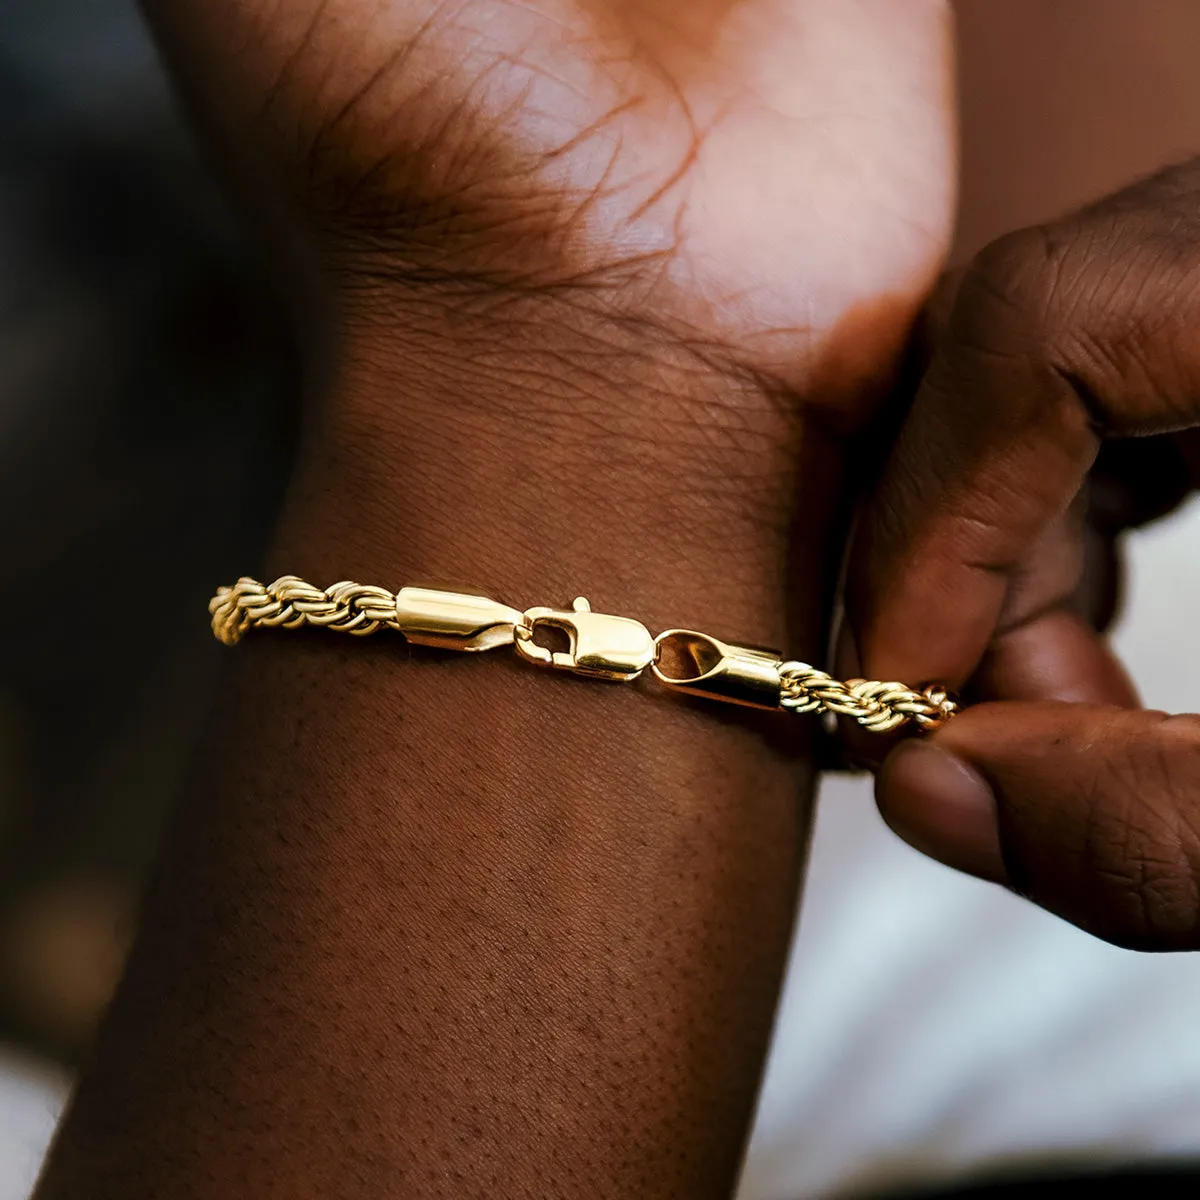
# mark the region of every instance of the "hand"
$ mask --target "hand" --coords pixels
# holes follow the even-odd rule
[[[834,405],[878,390],[947,244],[952,198],[947,13],[937,0],[897,5],[823,0],[705,0],[682,6],[667,0],[411,0],[383,5],[349,0],[170,0],[144,0],[178,77],[219,148],[259,197],[271,193],[297,217],[299,239],[319,253],[335,305],[396,311],[395,295],[439,292],[465,314],[482,309],[497,328],[517,297],[564,298],[592,312],[654,327],[701,359]],[[866,413],[837,414],[842,428],[859,423]]]
[[[1194,440],[1176,434],[1200,420],[1200,162],[1163,172],[1064,220],[1007,237],[981,253],[961,281],[945,333],[855,541],[848,587],[849,627],[842,655],[876,678],[939,678],[991,703],[971,708],[930,743],[902,745],[883,767],[877,790],[884,815],[901,835],[940,860],[1010,885],[1085,929],[1122,944],[1150,948],[1200,947],[1200,718],[1140,712],[1122,669],[1080,608],[1090,470],[1105,439],[1169,435],[1137,456],[1156,463],[1158,478],[1141,492],[1142,512],[1124,513],[1138,494],[1109,466],[1092,507],[1111,535],[1130,514],[1135,522],[1171,506],[1191,484]]]

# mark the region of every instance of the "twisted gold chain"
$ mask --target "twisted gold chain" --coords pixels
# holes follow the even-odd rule
[[[361,636],[370,635],[385,627],[400,632],[396,609],[397,594],[383,588],[343,581],[322,590],[296,576],[286,575],[267,585],[244,576],[231,587],[220,587],[209,604],[213,633],[225,645],[236,645],[251,627],[297,629],[307,624]]]
[[[731,644],[692,630],[669,630],[655,638],[637,620],[593,612],[585,599],[577,599],[571,609],[531,608],[522,612],[481,596],[419,588],[389,589],[346,581],[322,589],[289,574],[267,585],[247,577],[217,591],[209,605],[214,635],[226,645],[235,645],[253,627],[295,629],[310,625],[363,637],[385,628],[400,633],[413,643],[474,652],[509,645],[529,661],[595,678],[630,681],[648,667],[663,685],[709,699],[800,713],[829,712],[852,719],[869,731],[885,733],[909,724],[926,733],[942,725],[959,710],[955,698],[935,684],[919,690],[894,682],[860,680],[839,681],[804,662],[784,661],[775,651]],[[538,643],[538,630],[549,626],[565,638],[569,649],[553,651]]]

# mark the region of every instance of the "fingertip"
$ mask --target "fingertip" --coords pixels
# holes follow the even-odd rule
[[[928,856],[958,870],[997,883],[1006,883],[1008,878],[1001,847],[996,800],[987,781],[968,763],[927,740],[909,740],[898,746],[886,760],[876,780],[876,801],[887,824],[907,843]]]

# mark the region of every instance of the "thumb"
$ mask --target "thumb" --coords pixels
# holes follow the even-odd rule
[[[903,743],[888,759],[877,781],[877,798],[884,817],[893,829],[918,849],[947,864],[1009,886],[1076,925],[1111,942],[1136,949],[1181,950],[1200,948],[1200,717],[1044,702],[987,704],[971,708],[929,741]]]

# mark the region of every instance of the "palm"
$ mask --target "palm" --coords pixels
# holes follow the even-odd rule
[[[738,364],[791,388],[839,393],[884,367],[938,264],[948,234],[951,186],[946,17],[938,3],[896,5],[847,0],[413,0],[370,5],[358,0],[243,0],[223,5],[198,2],[183,32],[189,50],[206,45],[231,74],[214,89],[225,119],[290,177],[344,242],[396,247],[406,270],[452,276],[463,270],[450,247],[471,245],[472,271],[509,286],[585,289],[624,314],[680,329],[697,342],[730,351]]]

